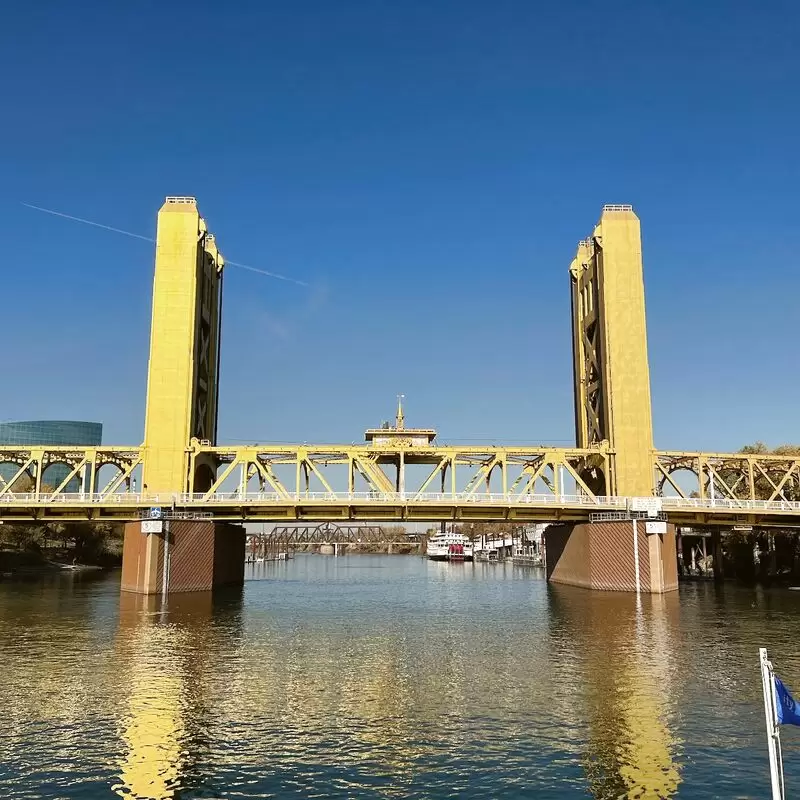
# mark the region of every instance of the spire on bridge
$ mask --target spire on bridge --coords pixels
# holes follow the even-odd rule
[[[402,402],[404,395],[400,394],[398,398],[398,403],[395,426],[390,426],[389,422],[384,422],[380,428],[374,429],[366,429],[365,434],[365,440],[369,443],[382,446],[389,445],[396,445],[400,447],[426,447],[432,444],[437,434],[436,430],[431,428],[406,428]]]

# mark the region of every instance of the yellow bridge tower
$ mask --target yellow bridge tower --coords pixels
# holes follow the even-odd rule
[[[150,348],[145,425],[143,481],[149,492],[178,493],[185,491],[188,466],[187,447],[193,438],[216,445],[222,288],[224,261],[193,197],[168,197],[158,214]],[[203,476],[194,475],[194,484],[200,491],[204,482],[210,485],[213,465],[205,464],[196,469],[210,470]]]
[[[591,237],[579,243],[577,253],[570,267],[572,303],[575,405],[577,446],[583,448],[606,441],[611,449],[610,468],[603,494],[641,497],[653,494],[653,441],[640,225],[639,220],[629,205],[606,205]]]

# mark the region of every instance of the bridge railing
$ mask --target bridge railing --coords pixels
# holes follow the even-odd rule
[[[172,506],[177,496],[173,494],[151,494],[119,491],[106,493],[99,492],[57,493],[13,493],[9,492],[0,496],[0,505],[46,505],[59,504],[84,506],[101,504],[135,506]]]
[[[800,502],[780,500],[761,500],[718,498],[714,499],[708,498],[687,498],[671,496],[660,497],[662,509],[669,511],[669,509],[678,510],[689,509],[715,511],[729,510],[761,512],[779,511],[792,512],[800,512]]]
[[[596,506],[616,508],[626,508],[627,498],[577,495],[529,494],[458,492],[454,494],[449,492],[439,493],[368,492],[305,492],[284,494],[263,492],[248,493],[234,492],[217,492],[208,496],[200,493],[176,495],[177,505],[211,505],[237,503],[246,505],[300,503],[379,503],[394,504],[419,503],[528,505],[569,506]]]
[[[243,505],[313,503],[414,503],[532,505],[563,506],[597,506],[615,508],[626,508],[628,498],[606,496],[498,493],[463,492],[459,493],[368,492],[304,492],[287,494],[264,492],[219,492],[209,495],[200,493],[152,494],[125,492],[107,493],[10,493],[0,496],[0,503],[21,505],[62,504],[90,505],[97,504],[148,506],[202,506],[237,503]]]
[[[641,511],[643,506],[652,506],[664,511],[690,511],[714,513],[731,512],[761,514],[773,512],[800,514],[800,502],[783,500],[761,500],[722,498],[691,498],[672,496],[637,498],[615,496],[491,493],[464,492],[460,493],[366,492],[305,492],[288,494],[261,492],[220,492],[209,495],[199,494],[156,494],[127,492],[101,493],[7,493],[0,496],[0,508],[11,506],[22,507],[63,506],[90,507],[167,507],[200,509],[234,505],[243,507],[301,505],[307,504],[332,505],[341,504],[388,505],[431,504],[470,506],[533,506],[558,508],[583,507],[592,509]]]

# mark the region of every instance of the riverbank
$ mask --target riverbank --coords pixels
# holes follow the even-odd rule
[[[64,571],[79,572],[99,571],[115,565],[88,564],[76,563],[74,558],[68,551],[65,555],[55,554],[48,554],[32,551],[0,550],[0,577],[13,577],[17,575],[27,575],[53,573]]]

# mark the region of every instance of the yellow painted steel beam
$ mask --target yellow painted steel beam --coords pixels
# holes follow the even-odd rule
[[[258,504],[254,501],[245,503],[232,499],[227,503],[175,505],[173,510],[198,518],[221,521],[254,521],[275,522],[297,520],[417,521],[421,522],[452,521],[475,521],[496,522],[512,520],[533,522],[588,521],[593,508],[553,505],[522,506],[517,504],[440,502],[435,504],[425,501],[378,504],[363,502],[353,503],[336,500],[317,502],[302,498],[298,501]],[[90,520],[95,521],[130,521],[140,519],[142,513],[153,504],[169,505],[169,497],[127,503],[108,500],[92,505],[70,505],[54,503],[44,499],[8,505],[0,502],[0,521],[11,522]],[[783,511],[737,513],[730,509],[702,509],[687,507],[670,509],[667,515],[670,522],[681,525],[718,527],[725,529],[743,525],[766,528],[800,527],[800,512],[797,508]]]
[[[657,487],[662,495],[667,484],[679,496],[687,497],[687,490],[703,499],[713,496],[739,500],[768,501],[784,501],[791,502],[800,500],[800,456],[744,453],[712,453],[681,451],[658,451],[653,454]],[[697,483],[681,486],[677,478],[682,472],[694,476]]]
[[[76,446],[52,446],[29,448],[5,445],[0,447],[0,464],[13,465],[17,467],[16,473],[9,479],[0,484],[0,497],[15,495],[15,484],[26,477],[30,485],[27,489],[17,489],[17,493],[36,496],[46,494],[50,501],[61,499],[67,495],[66,490],[71,481],[77,478],[81,481],[82,492],[88,499],[121,492],[132,493],[132,479],[134,471],[142,464],[142,448],[96,446],[83,448]],[[46,469],[57,464],[64,465],[68,471],[67,477],[56,487],[43,491]],[[101,469],[107,466],[112,467],[105,486],[101,488],[95,485]]]
[[[144,442],[146,453],[143,481],[150,491],[180,491],[186,486],[188,473],[187,448],[192,437],[212,443],[216,442],[223,257],[199,212],[195,199],[190,197],[168,197],[158,215]]]
[[[548,490],[560,494],[560,473],[571,480],[574,490],[588,497],[594,496],[581,471],[587,463],[602,463],[614,454],[596,448],[476,447],[431,447],[422,453],[411,448],[402,452],[404,465],[427,464],[432,466],[418,485],[411,485],[406,474],[405,494],[409,497],[426,494],[436,477],[459,470],[459,483],[449,494],[465,493],[480,496],[491,492],[491,486],[482,486],[491,471],[502,471],[504,494],[532,494],[537,480]],[[280,479],[275,469],[301,467],[327,492],[334,495],[344,490],[330,476],[330,470],[359,464],[370,464],[361,472],[370,491],[385,493],[396,491],[395,485],[382,466],[396,467],[398,451],[351,445],[258,445],[246,447],[215,447],[197,444],[187,453],[191,459],[207,459],[219,465],[214,484],[200,495],[208,501],[226,490],[225,481],[236,474],[235,491],[242,491],[242,474],[259,481],[260,490],[290,497],[305,489],[305,484],[290,486]],[[689,494],[675,476],[682,471],[691,473],[698,482],[696,494],[702,499],[710,496],[712,481],[716,498],[795,502],[800,499],[800,456],[791,456],[691,451],[653,451],[651,464],[661,490],[670,486],[677,496]],[[62,496],[72,479],[92,475],[85,492],[89,497],[126,493],[145,494],[142,487],[135,493],[134,472],[146,462],[145,450],[133,447],[42,447],[0,446],[0,463],[13,466],[13,475],[0,483],[0,497],[13,497],[15,482],[27,478],[27,496],[41,494],[45,472],[51,464],[65,464],[69,469],[68,478],[47,493],[50,498]],[[102,488],[95,483],[102,467],[113,465],[113,473]],[[190,488],[187,482],[178,493],[155,493],[148,489],[146,494],[168,496],[186,493]]]
[[[261,476],[270,476],[266,483],[284,497],[310,493],[312,477],[323,491],[333,494],[344,488],[331,477],[336,468],[345,467],[348,492],[354,489],[353,474],[360,475],[369,491],[386,494],[401,490],[408,496],[424,494],[437,475],[441,475],[444,483],[448,469],[451,477],[450,495],[458,493],[460,487],[455,474],[466,483],[462,491],[470,495],[492,493],[492,474],[499,472],[499,483],[505,493],[510,484],[512,493],[529,494],[536,491],[559,494],[565,491],[560,484],[562,474],[574,483],[572,491],[593,497],[594,493],[582,475],[589,469],[607,470],[609,455],[603,448],[497,447],[466,447],[450,446],[410,447],[363,445],[252,445],[244,447],[213,447],[194,441],[191,449],[190,464],[200,457],[220,465],[216,480],[203,495],[203,499],[247,486],[252,474],[249,464],[257,464]],[[420,485],[410,482],[407,466],[426,465],[432,467]],[[277,470],[282,468],[285,472],[279,477]],[[263,481],[259,480],[259,489],[263,490]]]
[[[383,449],[375,446],[365,445],[332,444],[316,445],[270,444],[250,445],[245,448],[237,446],[208,446],[196,443],[193,448],[198,453],[207,453],[215,456],[220,460],[229,460],[245,449],[260,454],[288,455],[292,456],[302,450],[312,456],[327,457],[336,456],[341,458],[351,453],[396,459],[399,453],[404,452],[406,463],[434,463],[438,453],[457,453],[465,457],[472,457],[479,459],[501,453],[519,457],[531,457],[545,453],[556,453],[566,458],[590,457],[608,452],[608,448],[601,446],[585,448],[554,448],[550,446],[515,446],[511,445],[497,446],[439,446],[435,444],[430,447],[422,448],[409,447],[403,450],[396,448]]]
[[[0,521],[132,520],[138,519],[143,511],[152,505],[167,506],[174,512],[196,518],[242,521],[331,520],[395,520],[438,521],[442,520],[521,521],[586,521],[592,513],[620,510],[625,513],[632,500],[624,498],[606,498],[488,495],[401,496],[398,492],[383,496],[378,493],[314,493],[286,498],[273,493],[267,494],[230,492],[206,499],[181,495],[146,495],[118,492],[113,494],[89,496],[66,495],[59,499],[46,494],[8,495],[0,498]],[[670,521],[684,525],[708,525],[726,528],[742,524],[763,527],[800,526],[800,502],[731,501],[673,497],[663,509]]]
[[[606,478],[606,494],[645,496],[653,493],[654,481],[651,457],[653,442],[640,226],[639,220],[630,206],[605,206],[599,222],[590,238],[579,243],[576,255],[570,266],[575,410],[576,416],[576,441],[580,448],[607,441],[613,454]]]
[[[747,453],[728,453],[697,451],[679,451],[657,450],[653,452],[659,459],[678,459],[682,458],[693,459],[700,457],[711,460],[732,461],[743,461],[771,463],[778,463],[790,461],[800,461],[800,456],[794,455],[761,454]]]

